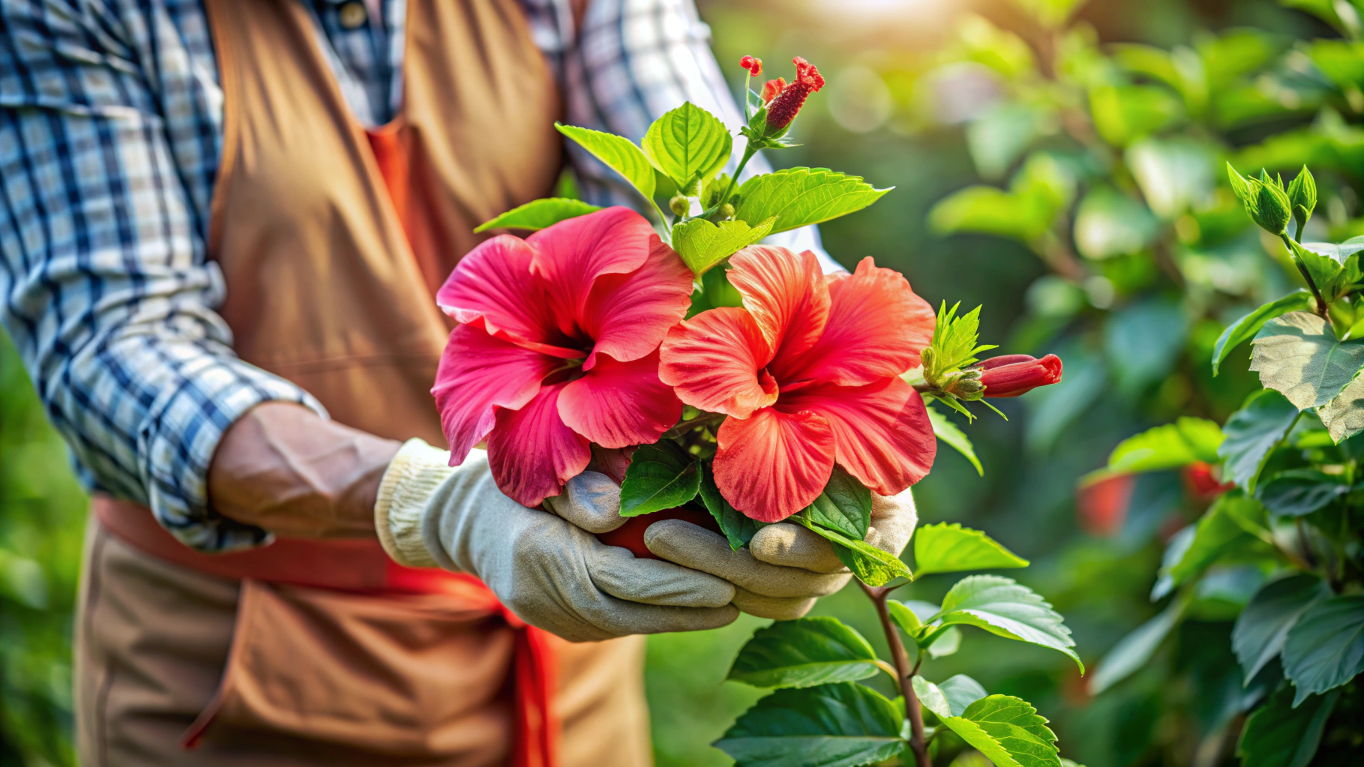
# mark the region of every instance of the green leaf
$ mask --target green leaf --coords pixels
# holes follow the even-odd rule
[[[888,611],[893,621],[903,630],[912,637],[916,635],[924,625],[918,611],[914,610],[910,603],[904,603],[894,600],[887,600]],[[927,610],[922,617],[925,618],[930,617],[937,612],[937,606],[926,602],[920,602]]]
[[[1294,469],[1273,474],[1257,491],[1256,496],[1271,514],[1283,516],[1304,516],[1319,510],[1350,491],[1350,486],[1343,483],[1342,478],[1313,469]]]
[[[1274,301],[1265,304],[1241,318],[1227,328],[1218,339],[1214,347],[1212,364],[1214,376],[1218,374],[1220,365],[1235,348],[1254,337],[1268,320],[1290,312],[1311,310],[1314,300],[1312,296],[1307,290],[1299,290]]]
[[[978,354],[997,348],[992,345],[979,345],[979,320],[980,306],[958,317],[959,302],[948,309],[944,300],[935,318],[935,330],[927,361],[923,363],[925,376],[931,380],[975,363]]]
[[[494,229],[516,229],[537,230],[546,228],[561,221],[590,213],[602,209],[579,200],[563,198],[547,198],[533,201],[506,212],[476,227],[473,232],[478,233]]]
[[[821,527],[838,532],[852,540],[862,541],[868,533],[872,502],[871,491],[841,468],[836,466],[825,488],[805,512],[810,522]]]
[[[854,574],[860,581],[872,586],[881,586],[898,577],[913,578],[912,574],[908,567],[896,557],[863,541],[850,538],[838,532],[814,525],[802,514],[791,518],[834,544],[832,548],[838,557]]]
[[[959,190],[936,203],[929,213],[929,223],[933,230],[941,235],[962,232],[973,232],[1013,238],[1028,243],[1036,241],[1048,232],[1058,212],[1050,200],[1040,197],[1019,195],[989,186],[973,186]]]
[[[1097,695],[1145,666],[1180,619],[1186,604],[1182,600],[1177,600],[1163,611],[1121,639],[1099,662],[1089,683],[1090,695]]]
[[[1267,390],[1252,395],[1241,408],[1229,418],[1224,429],[1226,438],[1217,451],[1224,462],[1224,476],[1249,492],[1253,491],[1260,472],[1273,449],[1293,426],[1299,415],[1298,409],[1278,392]]]
[[[1273,551],[1267,544],[1251,532],[1264,517],[1264,509],[1257,500],[1233,491],[1220,496],[1198,522],[1192,540],[1183,555],[1169,568],[1162,568],[1162,573],[1171,577],[1174,587],[1198,578],[1211,566],[1220,560],[1232,558],[1247,559]]]
[[[1338,444],[1364,430],[1364,377],[1356,377],[1330,402],[1317,409],[1317,414],[1327,428],[1329,434],[1333,441]]]
[[[1081,202],[1076,213],[1074,228],[1074,241],[1080,254],[1090,259],[1099,260],[1142,252],[1154,242],[1159,230],[1159,222],[1146,206],[1109,187],[1099,187],[1090,191]]]
[[[1312,762],[1320,743],[1328,719],[1336,704],[1339,693],[1335,692],[1312,698],[1296,708],[1291,707],[1291,692],[1286,688],[1276,693],[1263,705],[1255,710],[1246,720],[1236,754],[1241,757],[1241,767],[1308,767]]]
[[[1105,141],[1116,146],[1125,147],[1144,137],[1157,132],[1177,122],[1183,116],[1183,106],[1178,96],[1163,86],[1119,86],[1103,85],[1090,90],[1090,108],[1096,130]]]
[[[633,455],[621,487],[621,517],[634,517],[680,506],[692,500],[700,490],[701,472],[696,460],[671,441],[663,440],[656,444],[639,447]]]
[[[753,227],[743,221],[734,220],[722,221],[717,225],[707,220],[698,218],[676,225],[673,230],[673,246],[683,260],[696,276],[700,276],[720,262],[743,248],[760,241],[768,235],[776,219],[770,218]]]
[[[993,695],[977,701],[969,706],[961,716],[946,718],[943,723],[972,747],[979,751],[998,767],[1061,767],[1055,736],[1046,725],[1047,721],[1027,702],[1013,696]]]
[[[942,627],[939,623],[936,627],[927,626],[938,612],[938,605],[926,601],[910,600],[903,602],[888,599],[887,603],[892,620],[909,635],[916,644],[927,651],[932,658],[944,657],[955,653],[959,649],[961,638],[961,631],[955,626]]]
[[[756,631],[751,639],[739,651],[727,678],[754,686],[770,688],[808,687],[835,682],[848,682],[869,678],[877,673],[876,654],[865,638],[853,629],[830,617],[807,617],[791,621],[779,621]]]
[[[932,659],[949,656],[956,653],[960,648],[962,633],[955,625],[940,631],[934,632],[936,636],[924,647]]]
[[[740,189],[741,199],[734,216],[755,226],[774,216],[778,218],[771,232],[773,234],[823,222],[858,211],[874,203],[890,190],[873,188],[861,178],[827,170],[801,167],[751,177]]]
[[[656,181],[654,169],[645,153],[628,139],[612,134],[580,127],[556,123],[556,128],[563,134],[577,143],[628,181],[650,202],[656,190]]]
[[[1338,596],[1312,604],[1288,632],[1282,653],[1285,675],[1295,687],[1294,707],[1300,705],[1309,695],[1323,693],[1345,684],[1364,670],[1364,595]]]
[[[1158,426],[1129,438],[1120,443],[1110,455],[1107,470],[1113,473],[1136,473],[1180,468],[1195,462],[1218,463],[1218,450],[1223,441],[1222,429],[1214,421],[1186,416],[1178,419],[1176,423]]]
[[[936,438],[955,449],[968,460],[977,471],[979,476],[983,476],[983,467],[975,452],[972,444],[966,434],[945,416],[932,407],[926,407]]]
[[[728,540],[732,550],[736,551],[749,543],[762,524],[748,517],[730,505],[723,497],[715,483],[710,461],[701,464],[702,478],[699,492],[703,502]]]
[[[1105,323],[1104,350],[1120,392],[1131,398],[1139,395],[1155,383],[1167,379],[1187,345],[1190,324],[1188,314],[1181,302],[1170,298],[1149,298],[1131,303],[1112,313]]]
[[[684,188],[696,181],[708,178],[719,172],[729,160],[733,139],[723,122],[705,110],[688,102],[663,115],[650,126],[641,144],[643,152],[653,166],[669,178],[680,188]]]
[[[1267,322],[1254,340],[1250,369],[1259,372],[1261,383],[1266,387],[1280,392],[1300,410],[1326,405],[1340,393],[1364,364],[1364,341],[1338,341],[1325,320],[1314,314],[1300,311],[1286,314]]]
[[[1319,577],[1306,574],[1297,574],[1267,583],[1259,589],[1236,620],[1232,634],[1232,648],[1242,668],[1246,686],[1271,661],[1281,653],[1289,631],[1308,607],[1330,596],[1329,588]]]
[[[921,526],[914,534],[915,570],[920,576],[927,574],[991,569],[1028,567],[1028,561],[1012,553],[980,531],[964,528],[959,524],[944,524]]]
[[[949,702],[942,690],[936,685],[919,675],[912,677],[912,685],[915,693],[923,707],[927,709],[942,720],[954,716]]]
[[[895,704],[870,688],[852,683],[839,683],[810,688],[781,690],[762,699],[740,717],[721,739],[712,744],[736,760],[736,767],[857,767],[887,760],[901,752],[906,743],[900,736],[901,715]]]
[[[1073,658],[1083,674],[1084,667],[1074,650],[1074,642],[1060,615],[1040,596],[1009,578],[989,575],[969,576],[955,584],[945,597],[936,618],[944,624],[960,624],[976,626],[997,635],[1057,650]]]
[[[1327,255],[1310,250],[1296,242],[1288,239],[1288,243],[1297,259],[1304,265],[1313,282],[1321,292],[1328,303],[1338,297],[1344,285],[1358,278],[1358,261],[1354,261],[1352,273],[1347,273],[1343,264]]]
[[[1171,140],[1147,138],[1129,147],[1125,154],[1125,160],[1135,179],[1150,210],[1165,220],[1175,220],[1192,208],[1201,209],[1214,199],[1216,184],[1216,148],[1204,142],[1181,138]]]
[[[959,673],[937,685],[945,697],[950,708],[951,715],[961,716],[968,707],[977,701],[986,697],[988,693],[980,683],[968,676]]]

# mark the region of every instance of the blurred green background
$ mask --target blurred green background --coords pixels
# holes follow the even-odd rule
[[[1156,476],[1113,489],[1121,502],[1076,502],[1076,485],[1122,438],[1183,413],[1223,418],[1251,388],[1241,356],[1212,388],[1204,370],[1213,338],[1239,309],[1285,291],[1294,278],[1225,194],[1221,160],[1287,172],[1309,160],[1330,203],[1320,225],[1331,235],[1356,233],[1364,141],[1355,125],[1364,109],[1364,56],[1357,47],[1306,49],[1301,42],[1359,29],[1353,0],[1293,0],[1289,9],[1272,0],[815,0],[700,1],[724,70],[738,88],[741,54],[763,57],[769,76],[789,75],[794,54],[819,64],[829,86],[813,98],[792,133],[804,145],[773,156],[773,164],[829,166],[896,189],[873,208],[823,227],[827,250],[847,265],[866,255],[901,270],[928,301],[982,305],[982,339],[1012,352],[1062,353],[1067,378],[1056,390],[1002,403],[1008,422],[990,415],[967,427],[985,467],[984,477],[946,448],[917,492],[922,522],[959,521],[984,530],[1034,564],[1017,575],[1064,613],[1088,665],[1159,610],[1149,599],[1165,536],[1198,513],[1179,476]],[[70,765],[70,631],[85,503],[12,349],[0,338],[0,765]],[[1021,695],[1051,719],[1065,755],[1092,766],[1232,764],[1241,686],[1226,647],[1231,615],[1217,606],[1243,604],[1245,587],[1232,583],[1208,599],[1132,677],[1095,697],[1065,656],[977,633],[967,634],[960,651],[925,668],[936,679],[967,671],[992,692]],[[760,692],[721,681],[736,650],[760,622],[746,617],[724,630],[651,639],[647,681],[659,765],[727,765],[724,755],[707,747]],[[837,615],[886,650],[862,593],[852,589],[822,601],[816,614]],[[949,584],[931,576],[900,591],[896,598],[938,600]]]

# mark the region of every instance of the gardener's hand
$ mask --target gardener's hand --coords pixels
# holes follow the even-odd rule
[[[601,474],[569,481],[564,495],[551,504],[569,519],[519,505],[498,491],[482,451],[474,451],[460,467],[447,467],[449,454],[415,440],[404,446],[383,478],[376,508],[376,526],[387,551],[400,563],[411,566],[437,566],[478,576],[521,620],[572,641],[594,641],[625,635],[708,629],[726,625],[735,619],[734,587],[720,578],[663,561],[638,559],[624,549],[603,544],[568,518],[597,528],[618,515],[618,488]]]
[[[826,540],[798,524],[786,522],[768,525],[758,530],[746,550],[732,551],[725,537],[680,520],[667,520],[652,524],[645,532],[645,544],[653,553],[672,562],[724,578],[736,586],[734,605],[743,611],[760,617],[788,620],[806,615],[818,597],[834,593],[845,585],[852,576]],[[918,519],[910,490],[893,497],[873,496],[870,526],[865,542],[898,556],[908,543]]]

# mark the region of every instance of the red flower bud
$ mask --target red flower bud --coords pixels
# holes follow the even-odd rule
[[[1039,360],[1028,355],[1004,355],[983,361],[976,367],[982,371],[981,381],[985,386],[985,397],[1003,398],[1016,397],[1038,387],[1058,383],[1062,376],[1062,360],[1058,357],[1050,354]]]
[[[763,69],[762,60],[752,56],[746,55],[741,58],[741,67],[749,71],[750,75],[755,77],[761,75]]]
[[[1234,483],[1229,482],[1223,483],[1219,482],[1210,465],[1204,462],[1198,461],[1185,467],[1183,473],[1185,482],[1188,489],[1194,497],[1205,501],[1214,499],[1226,491],[1234,487]]]
[[[786,86],[786,81],[782,77],[772,80],[768,80],[765,84],[760,94],[763,103],[770,103]]]
[[[767,124],[769,134],[785,129],[795,118],[810,94],[819,91],[826,82],[813,64],[800,57],[796,57],[792,60],[796,66],[796,78],[782,89],[769,105]]]

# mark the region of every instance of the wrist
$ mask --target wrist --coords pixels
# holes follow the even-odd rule
[[[421,439],[413,439],[404,444],[390,462],[379,483],[374,506],[375,528],[382,545],[390,557],[400,564],[413,567],[434,567],[440,564],[431,552],[423,535],[423,519],[430,500],[440,486],[455,470],[449,466],[450,452],[432,447]]]

